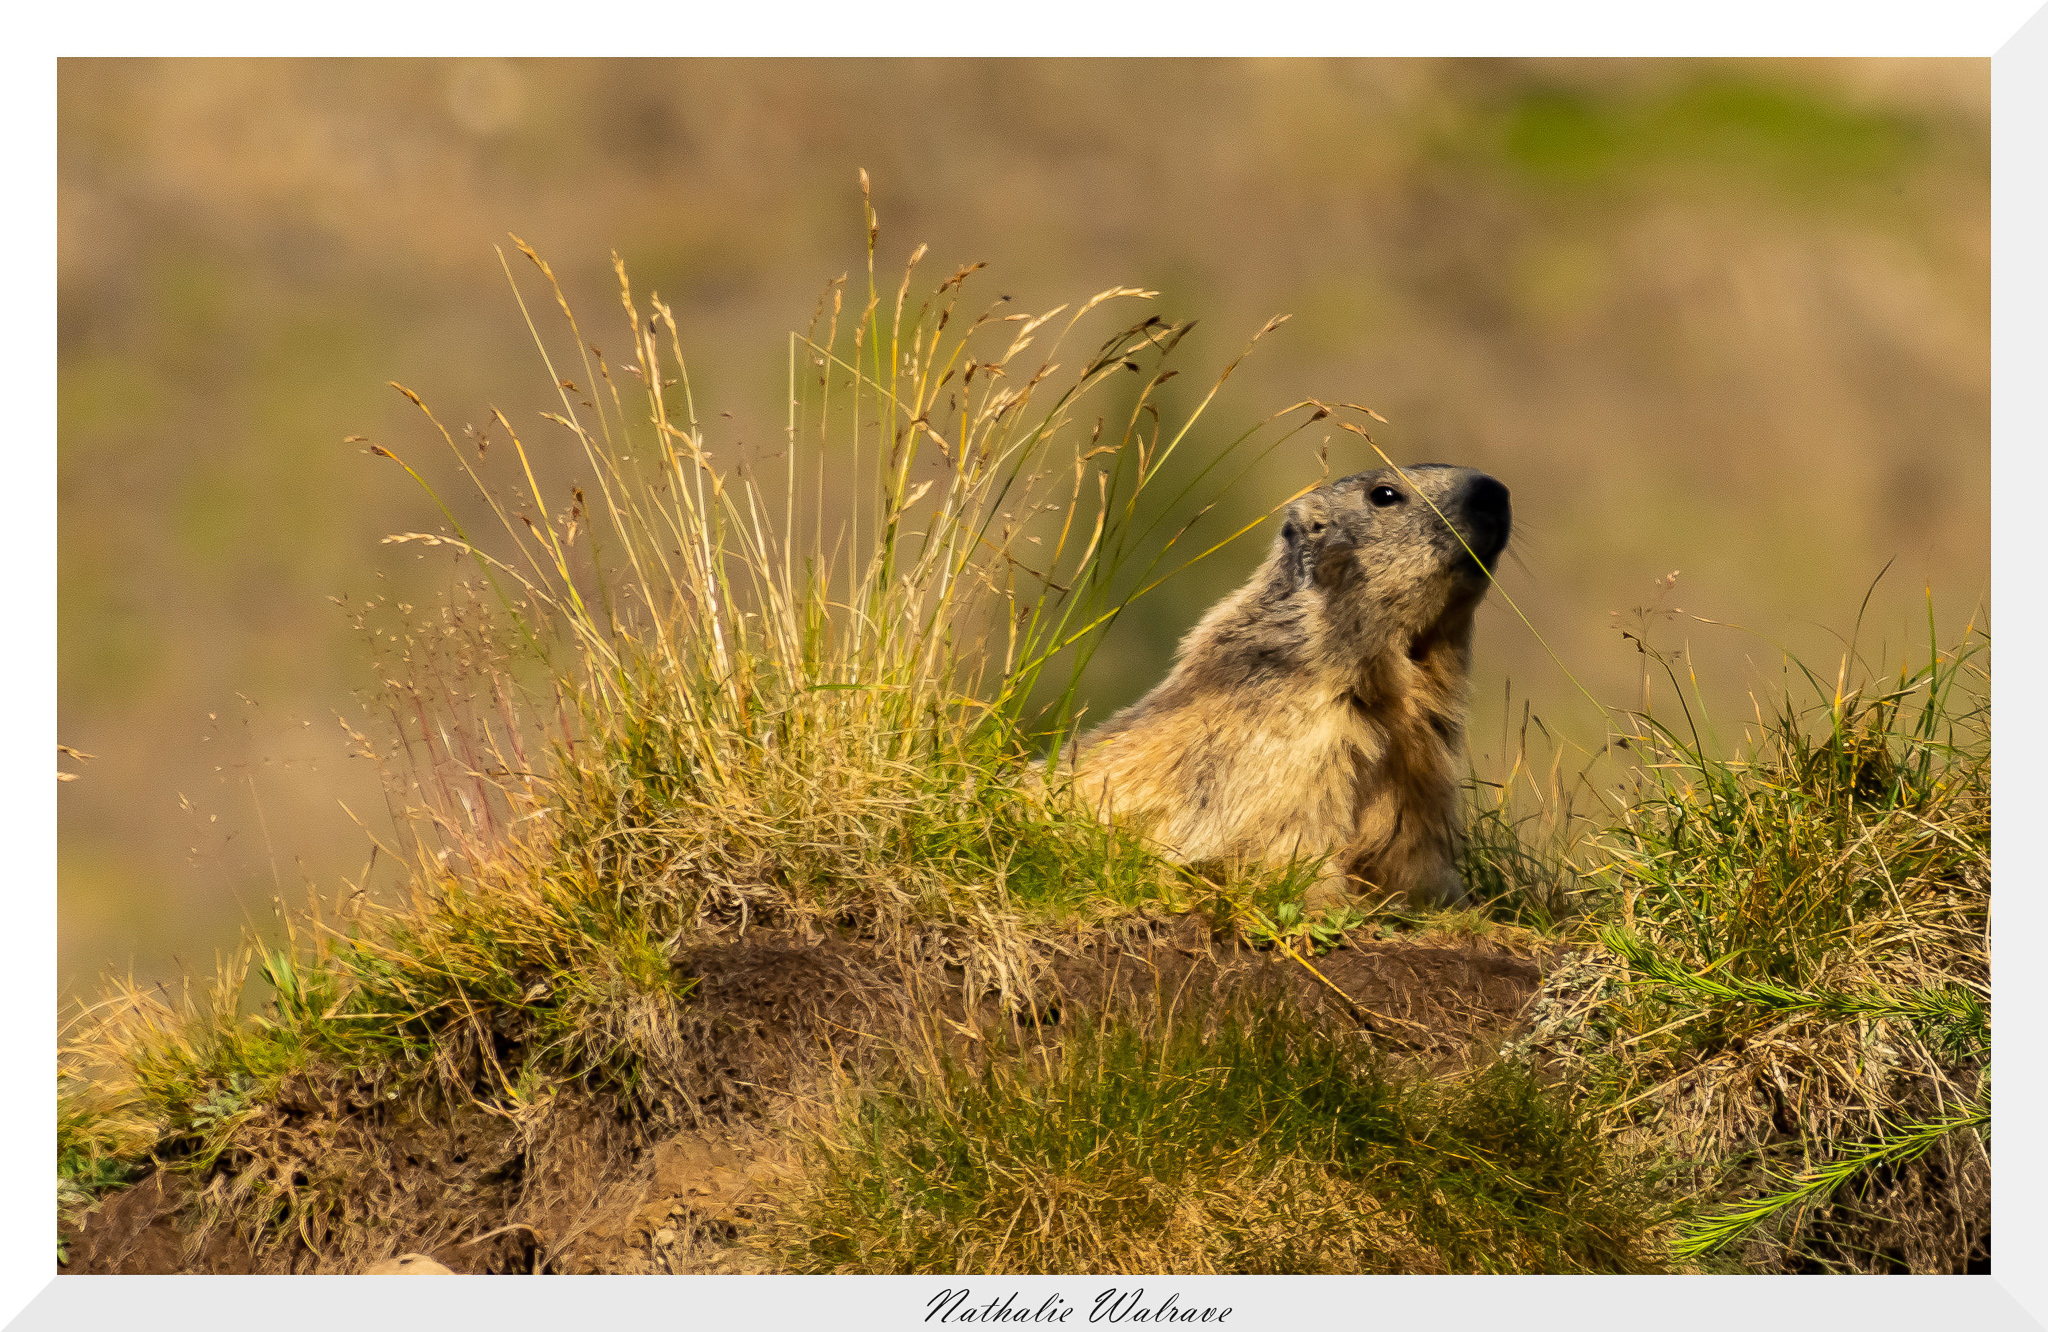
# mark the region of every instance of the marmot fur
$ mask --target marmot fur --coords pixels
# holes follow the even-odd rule
[[[1102,815],[1140,827],[1163,853],[1180,862],[1285,863],[1298,857],[1323,858],[1324,872],[1311,904],[1338,902],[1350,879],[1421,904],[1457,902],[1466,894],[1456,867],[1463,730],[1474,614],[1511,529],[1509,491],[1498,480],[1470,469],[1435,464],[1358,473],[1324,486],[1290,504],[1269,556],[1250,581],[1207,614],[1187,636],[1165,681],[1079,742],[1073,790]]]

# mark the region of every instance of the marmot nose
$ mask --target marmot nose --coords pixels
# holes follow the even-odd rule
[[[1506,545],[1511,525],[1511,508],[1508,488],[1490,475],[1478,474],[1466,486],[1462,500],[1462,510],[1470,529],[1470,539],[1474,552],[1489,565]]]

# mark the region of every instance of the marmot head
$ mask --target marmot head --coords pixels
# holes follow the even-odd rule
[[[1418,657],[1437,641],[1470,626],[1470,612],[1489,586],[1491,573],[1508,539],[1511,522],[1509,492],[1501,482],[1477,470],[1427,463],[1397,470],[1389,468],[1347,476],[1296,500],[1289,507],[1273,553],[1273,592],[1291,599],[1309,597],[1321,601],[1335,648],[1372,655],[1395,645]]]

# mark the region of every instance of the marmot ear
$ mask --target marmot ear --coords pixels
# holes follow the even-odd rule
[[[1316,563],[1316,546],[1320,543],[1309,537],[1301,520],[1291,517],[1283,525],[1280,535],[1282,549],[1280,563],[1289,593],[1298,591],[1310,581],[1314,574]]]
[[[1282,559],[1290,593],[1311,584],[1326,590],[1334,590],[1345,585],[1356,575],[1355,546],[1344,532],[1319,521],[1311,524],[1297,516],[1288,518],[1281,531]]]

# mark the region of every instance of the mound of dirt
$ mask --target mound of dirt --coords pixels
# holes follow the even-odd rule
[[[793,1149],[775,1128],[791,1094],[932,1013],[964,1039],[999,1023],[1034,1043],[1054,1040],[1073,1017],[1124,1005],[1281,992],[1321,1020],[1363,1027],[1377,1044],[1406,1059],[1456,1060],[1515,1031],[1549,961],[1482,940],[1353,939],[1322,957],[1297,959],[1216,936],[1200,916],[1138,918],[1062,941],[1042,958],[1033,1012],[1007,1012],[994,994],[969,994],[959,968],[912,968],[857,941],[807,939],[769,932],[679,955],[676,967],[699,980],[685,1029],[673,1033],[691,1095],[680,1114],[652,1115],[619,1099],[564,1093],[512,1114],[366,1090],[339,1079],[295,1078],[236,1135],[234,1148],[206,1170],[157,1170],[64,1224],[69,1273],[349,1273],[419,1254],[458,1273],[660,1273],[760,1271],[760,1260],[734,1241],[759,1221],[775,1173],[793,1165]],[[250,1231],[251,1199],[291,1204],[285,1222]]]

